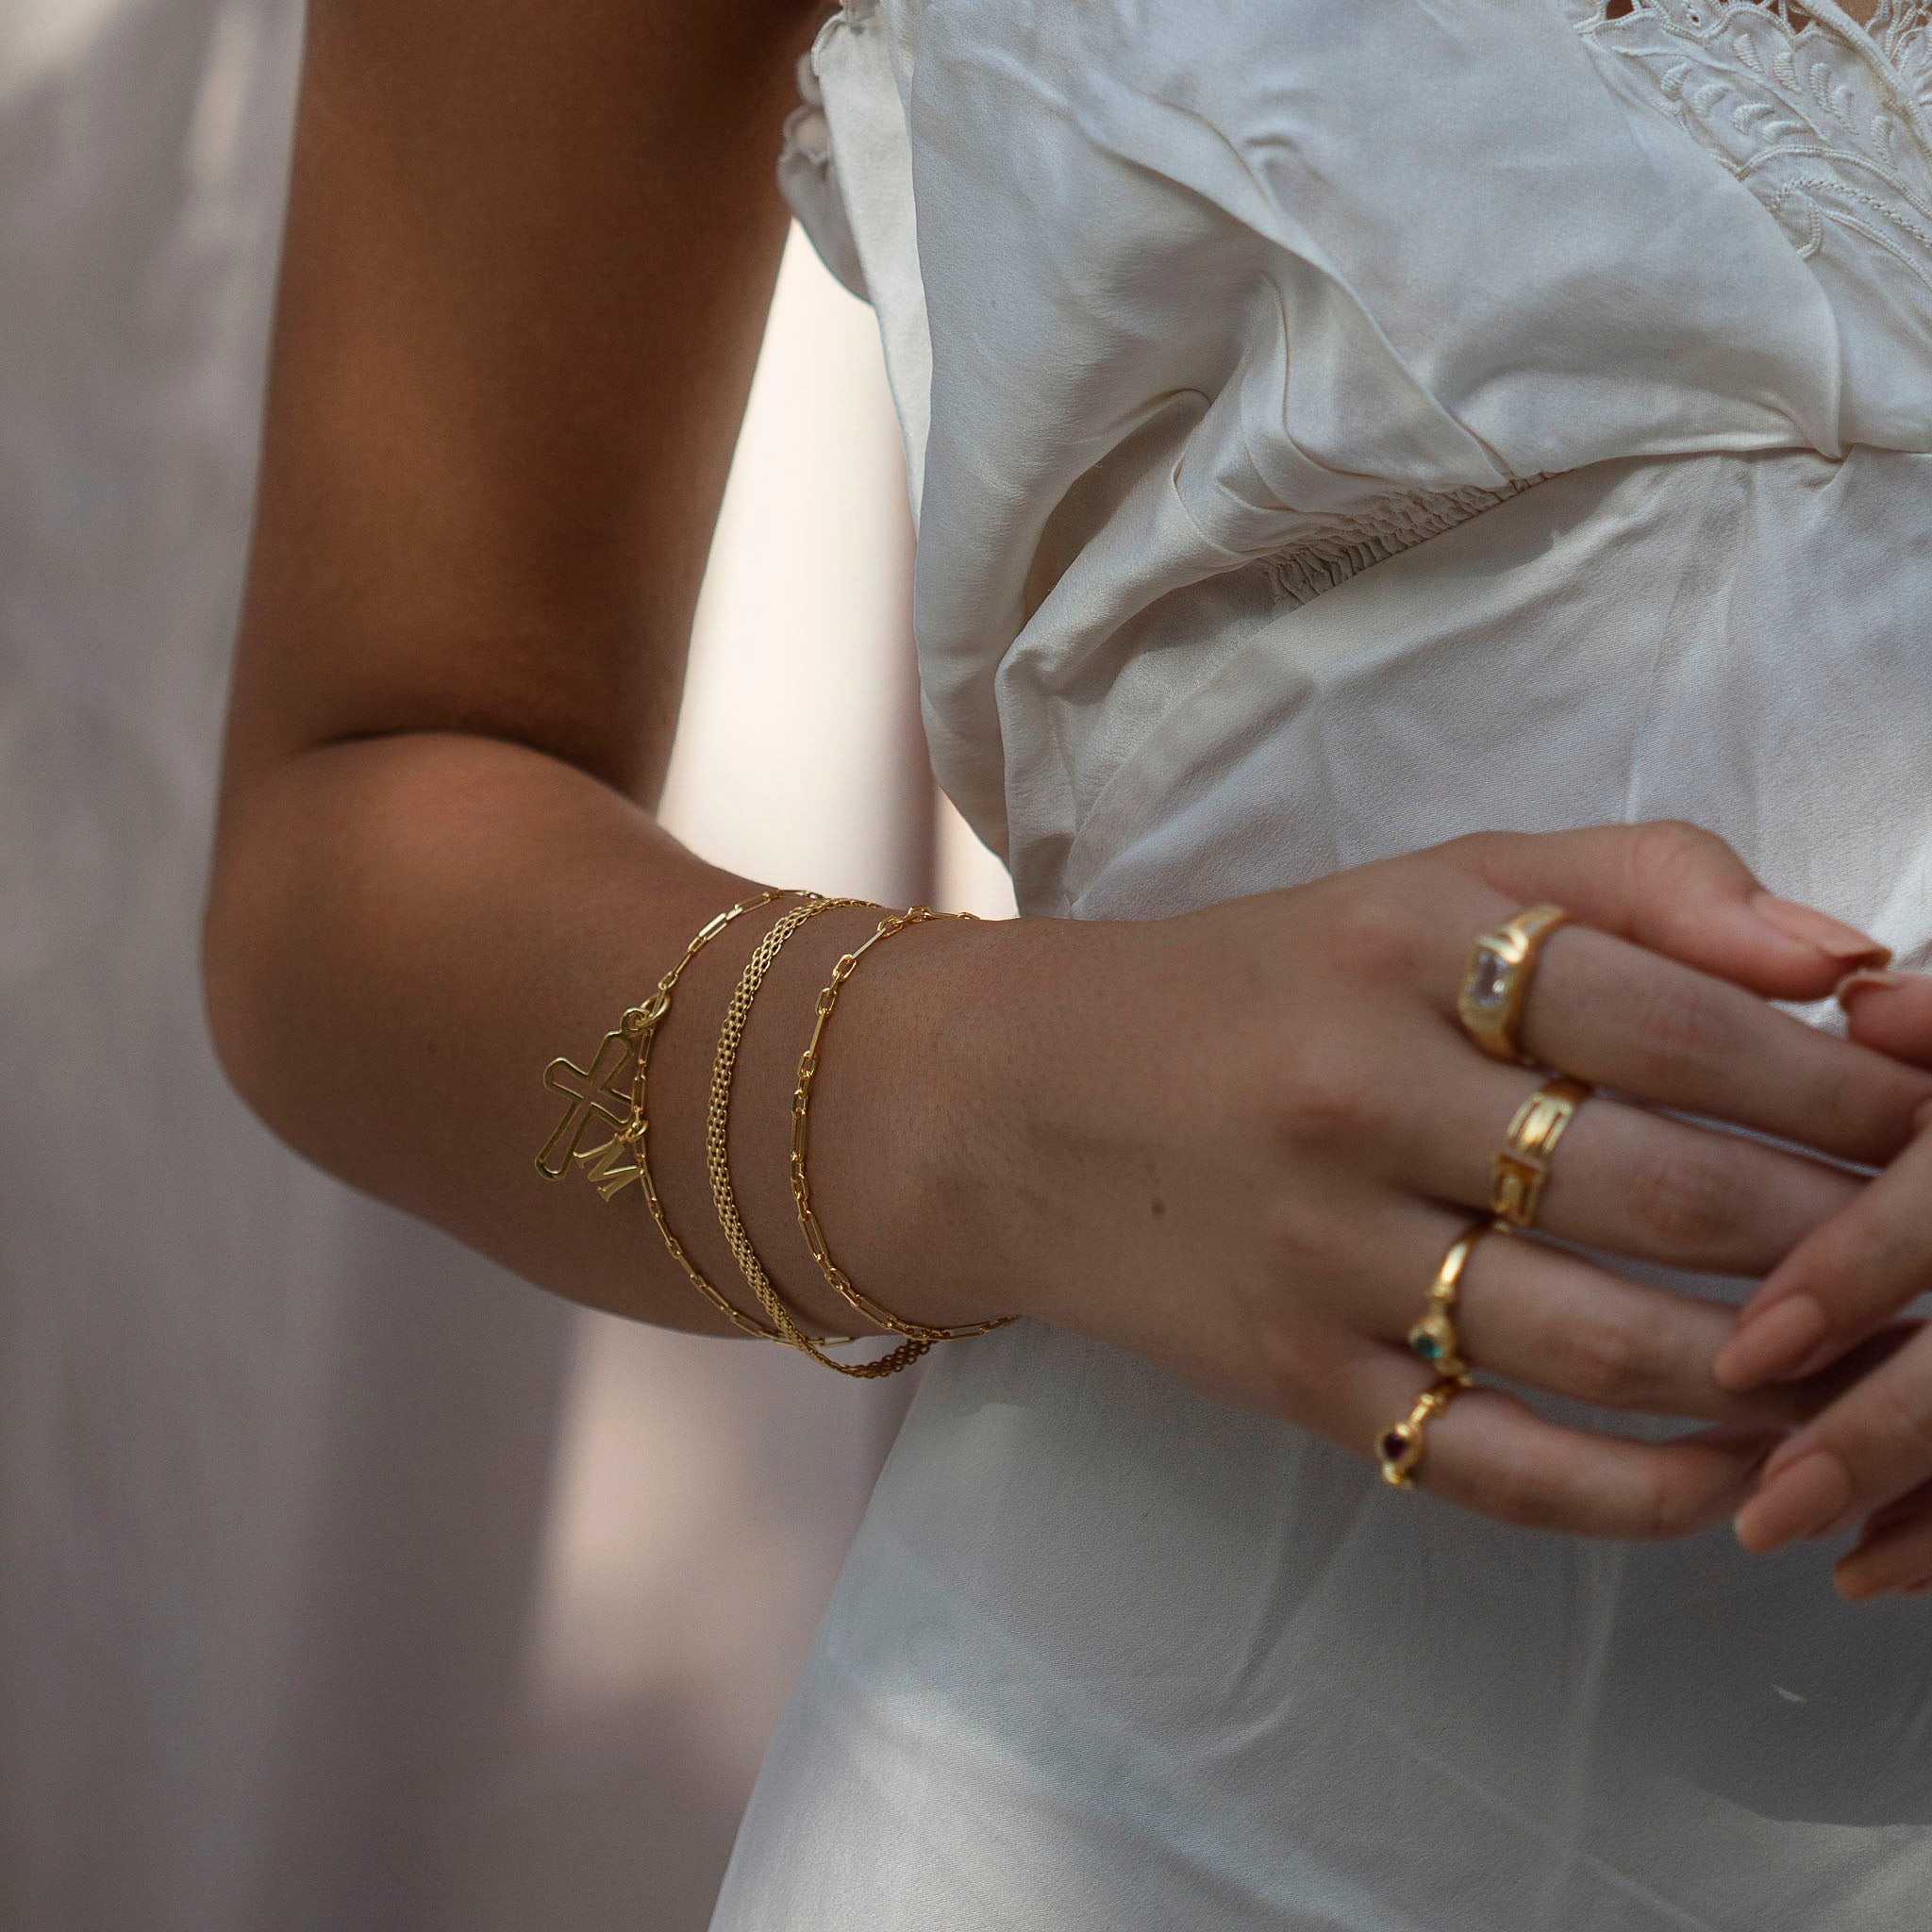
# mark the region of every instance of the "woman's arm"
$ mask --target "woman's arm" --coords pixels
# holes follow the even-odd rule
[[[783,228],[770,162],[807,17],[789,0],[697,7],[655,0],[313,0],[253,565],[242,630],[206,957],[215,1037],[238,1087],[291,1142],[342,1177],[438,1224],[554,1291],[656,1323],[719,1328],[629,1193],[607,1209],[587,1186],[540,1180],[531,1160],[558,1109],[538,1076],[553,1056],[587,1054],[708,918],[749,888],[681,850],[653,824],[691,613]],[[1532,1054],[1607,1088],[1875,1163],[1905,1145],[1932,1077],[1801,1026],[1762,1001],[1825,993],[1870,942],[1766,896],[1718,841],[1670,825],[1468,841],[1173,921],[924,925],[879,952],[846,995],[813,1103],[813,1191],[835,1249],[861,1285],[911,1318],[950,1323],[1010,1309],[1132,1349],[1204,1388],[1364,1452],[1433,1378],[1404,1343],[1444,1248],[1490,1198],[1491,1152],[1542,1074],[1486,1059],[1456,1027],[1456,991],[1472,937],[1524,903],[1555,898],[1579,920],[1553,940],[1524,1021]],[[1725,1395],[1710,1374],[1729,1317],[1530,1241],[1490,1241],[1469,1260],[1457,1319],[1471,1360],[1507,1379],[1621,1407],[1755,1425],[1663,1448],[1549,1425],[1501,1390],[1476,1391],[1437,1424],[1422,1480],[1446,1498],[1513,1520],[1601,1534],[1676,1534],[1729,1507],[1774,1426],[1812,1411],[1818,1388]],[[1857,1192],[1843,1171],[1601,1096],[1565,1137],[1539,1225],[1572,1243],[1716,1273],[1762,1274]],[[778,961],[745,1035],[731,1153],[752,1241],[807,1317],[846,1328],[793,1224],[785,1164],[792,1073],[828,963],[874,921],[849,909],[812,920]],[[671,1219],[714,1282],[737,1291],[698,1157],[711,1031],[760,922],[747,920],[695,961],[652,1060],[653,1164]]]
[[[711,914],[749,888],[686,854],[651,823],[677,710],[690,624],[787,223],[772,180],[778,133],[816,5],[763,0],[697,7],[629,0],[314,0],[303,82],[254,553],[239,652],[206,955],[214,1037],[236,1085],[291,1144],[345,1178],[439,1223],[549,1289],[655,1322],[717,1326],[639,1214],[601,1211],[587,1189],[542,1183],[531,1164],[558,1104],[538,1083],[552,1056],[587,1053]],[[823,966],[866,915],[829,914],[804,928],[761,997],[742,1064],[747,1124],[777,1114]],[[701,1119],[708,1028],[673,1011],[653,1091],[682,1120]],[[667,1205],[717,1280],[728,1277],[698,1165],[660,1161]],[[782,1153],[742,1160],[743,1203],[754,1232],[791,1224]],[[687,1000],[712,1023],[741,950],[718,946],[691,971]],[[820,1188],[837,1190],[845,1128],[828,1080]],[[808,1307],[822,1301],[808,1272],[789,1285]]]

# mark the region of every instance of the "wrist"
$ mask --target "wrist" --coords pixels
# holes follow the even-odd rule
[[[1025,1237],[1011,1212],[1008,1170],[1022,1135],[1022,989],[1048,921],[940,921],[910,927],[870,954],[844,991],[824,1043],[811,1110],[811,1187],[831,1252],[859,1289],[908,1321],[948,1326],[1030,1311],[1024,1267]]]

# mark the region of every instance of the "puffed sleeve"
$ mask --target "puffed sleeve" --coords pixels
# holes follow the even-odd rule
[[[870,300],[865,276],[841,193],[834,143],[811,55],[801,56],[797,71],[800,104],[785,121],[776,175],[780,192],[826,267],[852,292],[862,300]]]

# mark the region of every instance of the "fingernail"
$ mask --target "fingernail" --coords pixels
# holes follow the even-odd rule
[[[1861,968],[1846,975],[1835,990],[1835,997],[1840,1008],[1849,1012],[1854,995],[1864,991],[1895,989],[1907,983],[1907,974],[1882,969]]]
[[[1808,945],[1849,964],[1881,968],[1889,964],[1892,953],[1867,936],[1810,907],[1763,891],[1753,895],[1752,906],[1757,915],[1784,936]]]
[[[1822,1451],[1810,1453],[1771,1477],[1738,1513],[1733,1525],[1739,1542],[1749,1552],[1765,1555],[1794,1540],[1817,1534],[1852,1505],[1853,1486],[1849,1474],[1837,1456]]]
[[[1839,1595],[1847,1602],[1863,1602],[1879,1593],[1882,1587],[1874,1585],[1859,1571],[1847,1571],[1842,1565],[1834,1571],[1834,1586]]]
[[[1736,1393],[1745,1391],[1802,1364],[1826,1336],[1827,1321],[1822,1307],[1808,1295],[1793,1294],[1774,1303],[1739,1327],[1720,1350],[1713,1362],[1713,1374],[1720,1386]]]

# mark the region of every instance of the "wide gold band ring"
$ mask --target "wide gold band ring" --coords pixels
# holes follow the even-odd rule
[[[1441,1379],[1421,1394],[1407,1416],[1376,1436],[1375,1454],[1383,1480],[1394,1488],[1409,1488],[1425,1454],[1427,1424],[1441,1415],[1455,1398],[1472,1386],[1464,1375]]]
[[[1472,1224],[1459,1235],[1444,1254],[1427,1291],[1427,1304],[1424,1314],[1407,1332],[1407,1344],[1421,1361],[1443,1377],[1465,1377],[1472,1366],[1464,1356],[1457,1324],[1462,1276],[1473,1250],[1484,1236],[1500,1228],[1496,1220],[1485,1219]]]
[[[1479,1048],[1495,1058],[1533,1066],[1537,1061],[1523,1052],[1516,1036],[1542,947],[1554,932],[1570,919],[1566,911],[1551,904],[1525,908],[1474,941],[1457,999],[1457,1014],[1464,1030]]]
[[[1524,1100],[1508,1125],[1504,1143],[1492,1159],[1491,1193],[1491,1210],[1499,1221],[1520,1228],[1533,1225],[1555,1151],[1576,1111],[1592,1091],[1584,1083],[1562,1077],[1543,1085]]]

